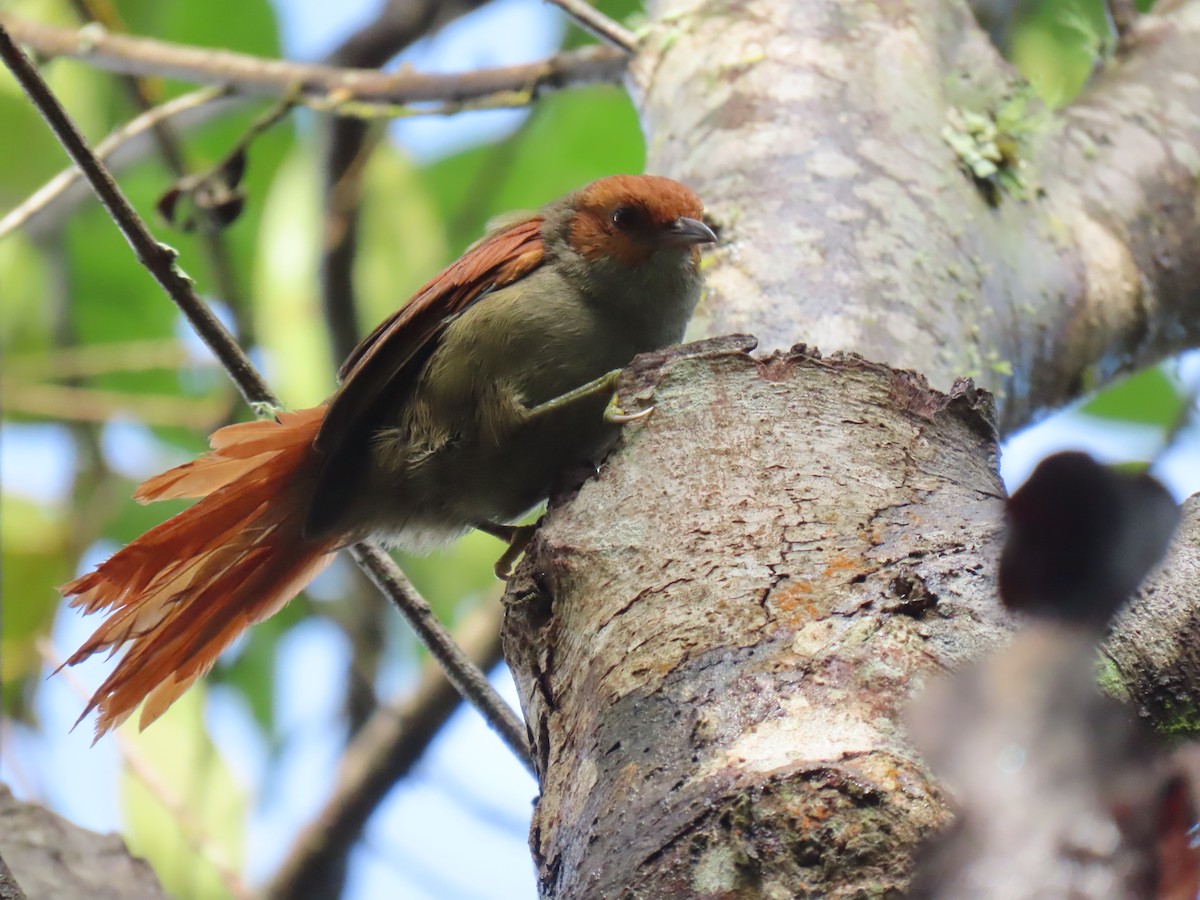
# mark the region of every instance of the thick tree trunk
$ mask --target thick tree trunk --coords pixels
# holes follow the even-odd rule
[[[987,396],[961,384],[949,396],[929,389],[921,377],[852,357],[824,359],[801,348],[755,360],[736,339],[695,345],[642,362],[622,398],[656,404],[645,424],[627,430],[621,448],[568,506],[553,508],[510,591],[506,638],[537,756],[544,791],[533,821],[533,844],[546,897],[791,896],[805,887],[829,896],[902,889],[909,870],[901,852],[945,820],[945,807],[897,723],[913,686],[996,643],[1007,627],[992,590],[1002,492],[995,470],[995,434]]]
[[[956,379],[969,374],[996,393],[1001,431],[1132,365],[1196,343],[1200,309],[1200,214],[1200,0],[1190,0],[1143,24],[1131,56],[1116,62],[1078,105],[1051,116],[1026,99],[1011,134],[1016,150],[1003,187],[974,181],[954,140],[964,112],[1007,122],[1023,89],[958,2],[922,0],[898,4],[666,0],[651,8],[658,21],[632,68],[631,88],[647,126],[648,169],[688,180],[706,200],[723,230],[696,336],[753,330],[772,352],[803,339],[921,372],[801,350],[754,358],[740,342],[699,345],[642,362],[621,396],[655,403],[653,416],[630,428],[598,477],[555,504],[509,591],[505,638],[538,760],[542,788],[531,837],[544,897],[784,897],[898,894],[909,882],[913,846],[948,818],[945,800],[903,736],[902,711],[926,678],[999,644],[1009,626],[995,599],[994,568],[1002,522],[995,430],[986,397]],[[1143,627],[1118,633],[1110,674],[1149,711],[1197,709],[1195,638],[1149,642]],[[1173,604],[1173,623],[1195,630],[1194,574],[1185,595],[1165,586],[1142,601]],[[1197,533],[1192,516],[1167,570]],[[1166,703],[1161,688],[1164,671],[1176,676]],[[1156,614],[1143,605],[1134,626]]]

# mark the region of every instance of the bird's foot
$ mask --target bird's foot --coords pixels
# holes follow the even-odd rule
[[[511,576],[513,567],[528,546],[539,523],[520,525],[505,525],[489,522],[481,522],[474,525],[477,529],[508,543],[508,547],[494,565],[493,569],[497,578],[505,581]]]
[[[603,414],[604,421],[612,424],[623,425],[644,418],[654,411],[654,405],[649,406],[635,413],[626,413],[620,405],[618,396],[614,393]]]

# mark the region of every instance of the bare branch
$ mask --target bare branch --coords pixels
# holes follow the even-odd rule
[[[191,279],[176,265],[177,255],[173,249],[155,239],[105,167],[96,157],[62,106],[33,66],[11,39],[2,21],[0,21],[0,54],[67,152],[83,172],[141,263],[185,314],[197,332],[229,372],[248,403],[278,406],[278,401],[234,339],[196,294]]]
[[[103,423],[118,415],[128,414],[149,425],[182,427],[211,430],[230,412],[233,396],[191,399],[174,396],[133,393],[76,386],[35,383],[8,377],[0,388],[0,404],[9,412],[68,421]]]
[[[1,375],[5,377],[76,379],[117,372],[138,372],[154,370],[174,370],[183,366],[210,367],[213,363],[207,360],[193,360],[182,343],[173,339],[144,339],[86,345],[71,345],[48,350],[6,356]]]
[[[315,108],[347,114],[362,112],[362,104],[402,104],[447,101],[441,111],[454,111],[473,101],[494,100],[490,105],[515,105],[548,91],[595,82],[618,83],[626,65],[626,54],[608,47],[596,46],[563,53],[538,62],[449,74],[388,73],[268,59],[222,50],[208,50],[145,38],[112,35],[98,27],[71,30],[33,23],[0,13],[0,24],[20,41],[45,55],[75,57],[101,69],[128,74],[158,75],[190,82],[224,84],[237,94],[281,97],[300,86],[300,101]]]
[[[529,769],[533,771],[524,724],[489,684],[486,676],[466,655],[446,629],[438,621],[432,610],[392,559],[375,545],[359,543],[351,547],[351,553],[370,578],[394,603],[434,658],[439,661],[448,678],[462,696],[474,704],[513,752]],[[397,601],[400,596],[407,599],[403,604]]]
[[[338,861],[344,858],[392,786],[407,774],[458,706],[459,697],[439,666],[430,661],[424,668],[416,688],[401,704],[377,709],[344,753],[337,782],[330,797],[317,817],[306,827],[264,895],[274,900],[314,896],[314,885],[324,885],[324,874],[336,870]],[[471,614],[455,634],[469,657],[484,671],[492,667],[500,660],[499,630],[503,612],[499,603],[487,603]]]
[[[121,838],[115,834],[101,835],[79,827],[38,804],[18,801],[5,785],[0,784],[0,820],[3,824],[2,846],[7,877],[0,875],[0,899],[7,900],[50,898],[57,900],[93,900],[105,896],[118,896],[132,900],[164,900],[168,897],[148,863],[131,854]]]
[[[228,90],[219,86],[210,86],[177,97],[145,112],[113,131],[95,146],[93,152],[98,159],[105,160],[129,141],[155,128],[163,122],[179,114],[228,97]],[[19,228],[63,195],[83,175],[78,167],[71,166],[58,174],[0,220],[0,238]]]
[[[635,53],[638,47],[638,40],[635,34],[597,9],[585,0],[548,0],[554,5],[559,7],[581,27],[596,37],[628,53]]]
[[[101,162],[92,154],[82,136],[37,71],[13,41],[0,20],[0,55],[65,148],[80,166],[141,262],[181,309],[225,367],[251,405],[278,407],[276,398],[235,341],[194,293],[190,280],[175,267],[175,252],[155,240]],[[383,551],[367,543],[354,546],[353,555],[414,628],[436,659],[456,670],[447,675],[526,764],[530,765],[523,728],[514,713],[487,682],[486,675],[473,666],[393,561]]]
[[[200,242],[208,262],[217,295],[228,305],[234,314],[239,336],[251,343],[252,319],[249,315],[244,295],[237,281],[229,248],[222,234],[215,228],[202,228],[200,235]],[[188,174],[185,151],[174,128],[164,119],[152,124],[151,132],[160,155],[177,178],[185,178]],[[72,0],[72,4],[82,19],[95,22],[114,33],[123,33],[129,31],[113,4],[104,0]],[[129,75],[118,78],[140,114],[148,112],[162,102],[161,83]]]

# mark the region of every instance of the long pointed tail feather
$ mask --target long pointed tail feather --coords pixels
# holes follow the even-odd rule
[[[139,727],[145,728],[212,666],[222,651],[245,629],[277,612],[330,562],[339,540],[305,541],[301,529],[314,471],[312,443],[323,419],[324,407],[279,415],[278,421],[261,421],[228,426],[212,435],[210,453],[145,481],[134,495],[140,502],[187,497],[201,497],[197,503],[136,539],[95,569],[60,588],[71,604],[87,613],[109,610],[108,617],[66,663],[73,665],[97,653],[130,647],[91,699],[79,720],[97,708],[96,738],[122,722],[144,701]]]

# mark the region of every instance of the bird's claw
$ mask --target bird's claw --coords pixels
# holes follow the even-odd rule
[[[519,526],[494,526],[485,530],[495,536],[508,541],[508,546],[493,567],[494,573],[498,579],[505,581],[511,576],[514,565],[528,546],[537,527],[537,523]]]
[[[649,406],[635,413],[626,413],[619,404],[619,397],[615,393],[604,411],[603,418],[606,423],[621,425],[644,418],[654,411],[654,405]]]

